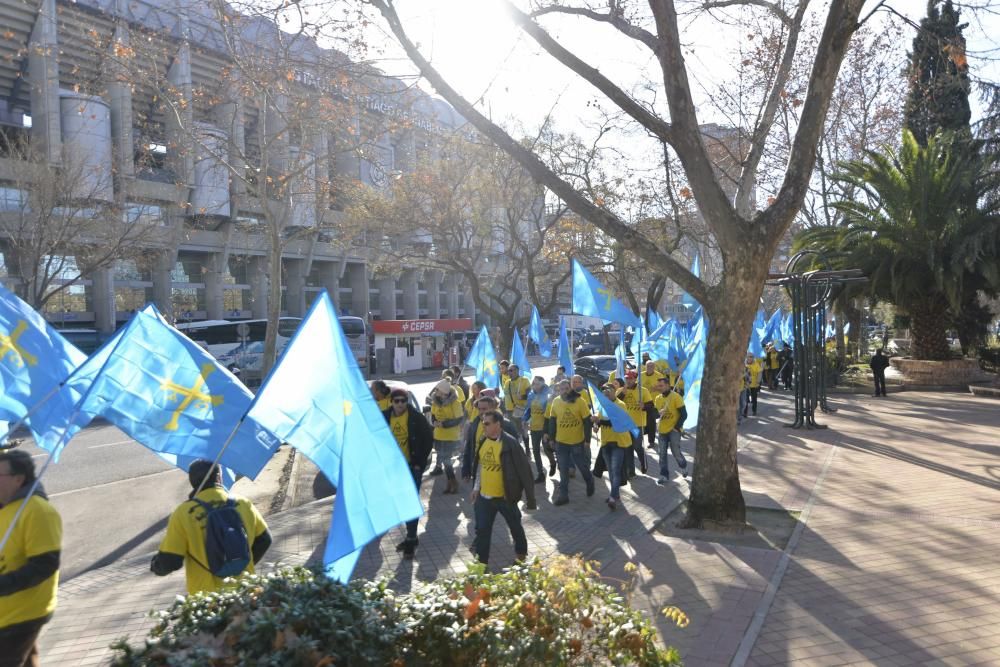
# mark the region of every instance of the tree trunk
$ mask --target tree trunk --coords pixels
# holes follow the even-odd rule
[[[280,226],[273,220],[269,226],[270,245],[269,250],[269,277],[268,290],[267,321],[261,371],[261,380],[267,377],[276,360],[278,327],[281,309],[282,283],[282,249]]]
[[[708,522],[714,525],[743,526],[747,512],[741,490],[737,460],[737,435],[736,422],[739,394],[737,380],[743,372],[750,332],[768,268],[765,262],[755,261],[764,251],[744,251],[740,257],[726,262],[727,270],[724,282],[713,290],[713,300],[706,310],[709,321],[697,432],[695,462],[688,512],[684,528],[701,528]],[[754,245],[747,239],[747,247]]]
[[[931,298],[925,303],[909,309],[911,317],[911,327],[913,340],[912,355],[914,359],[937,360],[944,360],[950,358],[950,353],[947,338],[947,328],[946,305],[942,299]]]

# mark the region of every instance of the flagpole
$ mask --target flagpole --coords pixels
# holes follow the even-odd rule
[[[0,438],[0,442],[4,441],[15,432],[15,430],[25,423],[28,418],[57,393],[65,384],[66,380],[51,389],[42,399],[37,402],[21,417],[12,424],[8,426],[7,432]]]
[[[192,497],[197,496],[203,489],[212,473],[212,469],[219,464],[222,456],[235,436],[247,416],[245,414],[238,422],[227,438],[215,459],[196,489]]]

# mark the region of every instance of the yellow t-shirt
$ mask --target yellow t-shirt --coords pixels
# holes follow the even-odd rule
[[[590,393],[589,389],[585,388],[578,391],[580,396],[585,402],[589,410],[593,410],[593,400]]]
[[[409,415],[408,411],[398,416],[393,413],[390,416],[389,423],[390,429],[398,444],[403,453],[405,459],[409,462],[410,460],[409,444],[408,437],[408,428]]]
[[[659,433],[666,434],[673,430],[676,425],[680,415],[680,410],[684,405],[684,400],[682,396],[676,392],[671,392],[665,395],[661,393],[654,398],[654,406],[662,415],[659,420]]]
[[[654,365],[657,372],[666,377],[670,372],[670,367],[668,361],[664,359],[659,359],[654,361]]]
[[[602,425],[600,431],[601,447],[614,444],[622,448],[628,448],[632,446],[632,437],[630,431],[620,432],[615,431],[611,425]],[[625,405],[620,399],[615,399],[614,403],[623,410],[627,409]]]
[[[453,384],[452,387],[456,394],[458,403],[459,402],[460,405],[464,405],[466,401],[465,393],[461,386],[457,384]]]
[[[762,364],[759,360],[755,359],[752,363],[745,365],[750,375],[749,388],[759,388],[761,381]]]
[[[646,423],[646,413],[643,404],[652,400],[652,393],[638,385],[632,388],[626,387],[620,395],[628,413],[638,427],[644,428]]]
[[[463,416],[463,409],[462,405],[457,399],[444,405],[441,405],[434,401],[431,408],[431,414],[433,419],[439,421],[445,421],[459,419]],[[460,438],[461,428],[461,424],[449,427],[444,427],[438,426],[434,428],[433,436],[435,440],[446,441],[458,441]]]
[[[544,423],[547,411],[548,404],[543,405],[539,400],[533,400],[530,409],[530,416],[529,427],[531,431],[539,431],[544,430]]]
[[[500,387],[503,392],[506,392],[510,379],[509,373],[503,373],[503,371],[500,375]]]
[[[671,371],[667,374],[668,381],[670,385],[679,391],[683,391],[684,387],[684,382],[679,373]]]
[[[474,419],[478,414],[478,409],[475,403],[475,399],[471,396],[464,402],[464,407],[467,419],[470,421]]]
[[[480,494],[492,498],[501,498],[505,497],[503,476],[500,457],[502,448],[501,441],[486,439],[479,448],[480,477]]]
[[[766,352],[767,367],[770,369],[779,369],[779,354],[777,350],[772,349]]]
[[[586,402],[581,397],[569,403],[561,397],[556,397],[550,404],[550,416],[556,420],[556,441],[561,444],[572,445],[582,444],[585,435],[583,420],[590,418],[590,410]]]
[[[657,393],[657,386],[659,379],[664,376],[660,373],[655,371],[651,376],[644,371],[639,376],[641,386],[652,394]]]
[[[203,566],[207,566],[207,558],[205,546],[205,511],[191,499],[176,508],[169,518],[166,534],[159,547],[159,551],[184,556],[187,589],[189,594],[205,591],[217,591],[223,589],[223,580],[215,576]],[[237,509],[247,533],[248,541],[251,546],[256,538],[264,533],[267,529],[266,523],[260,513],[249,500],[235,496],[229,496],[225,490],[217,487],[203,489],[197,496],[199,500],[212,504],[222,504],[228,496],[236,500]],[[254,573],[254,565],[251,561],[243,573]]]
[[[30,558],[61,549],[62,523],[59,514],[48,501],[34,494],[28,501],[0,555],[0,574],[12,572],[24,566]],[[46,617],[55,610],[59,575],[58,570],[41,583],[31,587],[0,598],[0,628]],[[0,508],[0,538],[4,535],[23,501],[19,498]]]
[[[391,396],[382,399],[376,400],[380,411],[384,411],[388,410],[391,406]]]
[[[524,408],[526,404],[527,393],[530,389],[531,381],[524,377],[519,377],[515,380],[509,380],[505,390],[504,403],[507,410],[512,411],[518,408]]]

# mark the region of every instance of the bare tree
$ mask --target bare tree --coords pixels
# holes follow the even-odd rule
[[[697,206],[718,248],[723,269],[718,282],[712,285],[694,276],[684,264],[637,229],[565,181],[529,149],[512,138],[448,84],[411,39],[391,0],[371,0],[423,77],[483,134],[509,153],[575,212],[645,260],[650,270],[670,277],[702,304],[710,322],[699,421],[696,457],[699,463],[694,474],[687,525],[697,527],[705,521],[742,524],[746,518],[736,458],[736,383],[755,313],[774,250],[799,211],[809,187],[831,97],[842,61],[858,23],[864,0],[832,0],[811,62],[809,80],[780,187],[764,210],[755,213],[748,204],[766,142],[771,134],[777,104],[798,51],[796,39],[788,39],[765,96],[765,108],[749,131],[751,157],[744,161],[735,198],[730,198],[723,189],[702,137],[683,51],[675,0],[649,0],[648,5],[620,0],[603,3],[545,3],[531,15],[510,3],[504,3],[514,23],[539,47],[599,92],[602,100],[619,108],[655,140],[666,143],[679,158]],[[669,119],[642,102],[579,55],[568,50],[540,21],[568,15],[590,19],[645,46],[659,66]],[[794,2],[791,15],[778,0],[727,0],[697,3],[703,7],[742,6],[767,10],[773,20],[800,25],[806,1]]]

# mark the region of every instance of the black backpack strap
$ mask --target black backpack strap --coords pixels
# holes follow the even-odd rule
[[[206,513],[206,519],[208,513],[218,508],[202,500],[192,497],[191,500],[203,509]],[[214,577],[215,575],[206,565],[202,563],[189,552],[185,554],[185,558],[189,558],[207,572]],[[227,497],[227,505],[233,502],[231,498]],[[206,528],[207,526],[207,520],[206,522]]]

